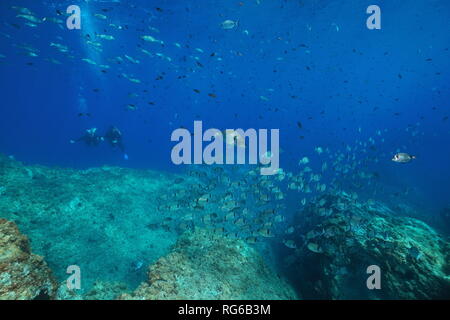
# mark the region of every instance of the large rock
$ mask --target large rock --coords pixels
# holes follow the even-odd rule
[[[292,267],[299,276],[298,281],[302,294],[307,297],[329,299],[450,299],[450,246],[448,241],[425,223],[413,218],[401,217],[380,203],[370,202],[362,204],[343,192],[339,195],[328,195],[322,197],[308,207],[297,219],[305,235],[303,245],[298,251]],[[368,277],[367,268],[371,265],[378,265],[381,270],[381,290],[368,290],[366,283]]]
[[[193,233],[187,233],[180,238],[171,253],[161,258],[149,268],[148,282],[143,283],[131,294],[123,294],[120,299],[194,299],[198,300],[205,299],[297,299],[297,295],[290,286],[267,266],[256,250],[240,240],[225,238],[204,230],[198,230]]]
[[[95,282],[89,291],[85,292],[78,290],[72,290],[68,289],[65,281],[61,283],[56,296],[56,300],[111,300],[115,299],[118,295],[123,294],[130,291],[126,284],[117,282],[109,282],[99,281]]]
[[[34,299],[50,299],[54,297],[57,288],[57,284],[52,275],[51,271],[42,257],[31,253],[28,238],[20,233],[15,223],[8,221],[4,219],[0,219],[0,300],[14,300],[23,299],[27,300]]]
[[[168,219],[175,220],[172,212],[158,212],[158,199],[161,194],[171,194],[175,188],[184,188],[173,183],[175,176],[154,171],[125,169],[108,167],[79,170],[51,167],[23,165],[16,161],[2,159],[0,154],[0,217],[16,222],[22,232],[32,239],[34,252],[46,257],[46,261],[59,281],[67,279],[66,269],[68,265],[78,265],[82,272],[82,290],[89,291],[96,281],[115,281],[124,282],[135,288],[142,280],[145,272],[135,272],[133,266],[145,258],[147,263],[153,263],[160,257],[168,253],[171,246],[176,242],[177,232]]]

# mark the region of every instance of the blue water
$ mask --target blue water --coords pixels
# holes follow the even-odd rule
[[[385,191],[377,196],[391,203],[401,201],[409,203],[431,218],[449,205],[450,175],[450,98],[450,3],[445,0],[421,1],[377,0],[382,12],[382,30],[367,30],[365,9],[374,1],[281,1],[269,0],[217,1],[93,1],[22,1],[2,0],[0,4],[0,55],[0,84],[1,102],[0,131],[0,152],[26,163],[75,168],[87,168],[105,165],[182,172],[187,168],[173,165],[170,156],[174,143],[169,140],[172,131],[182,126],[192,130],[194,120],[202,120],[204,128],[280,129],[280,166],[286,171],[298,171],[298,160],[307,155],[313,166],[320,166],[319,157],[313,150],[317,147],[328,148],[333,152],[372,138],[378,139],[375,148],[356,154],[370,159],[364,170],[377,173],[377,183],[384,186]],[[122,132],[128,160],[117,150],[104,143],[97,147],[88,147],[82,143],[70,144],[70,140],[80,137],[86,129],[95,127],[102,133],[115,124]],[[39,17],[54,17],[64,20],[62,24],[46,22],[34,27],[26,26],[11,6],[27,7]],[[82,30],[67,30],[64,16],[56,14],[56,10],[63,12],[71,4],[79,4],[82,14]],[[400,151],[416,155],[417,159],[405,165],[391,162],[392,155]],[[39,50],[37,58],[25,55],[21,44],[27,44]],[[103,51],[99,53],[86,43],[88,33],[92,39],[101,42]],[[220,25],[227,18],[238,22],[236,29],[224,30]],[[151,35],[164,41],[164,45],[142,41],[141,35]],[[83,57],[111,67],[102,74],[101,67],[83,62]],[[70,53],[60,53],[50,42],[67,45]],[[95,33],[115,36],[113,41],[95,39]],[[154,54],[158,52],[172,60],[147,55],[140,50],[145,49]],[[140,84],[129,82],[122,73],[141,80]],[[123,55],[139,60],[139,64],[130,63]],[[107,15],[105,20],[94,17],[96,13]],[[120,64],[112,60],[119,55],[124,59]],[[136,104],[137,110],[126,109],[128,104]],[[48,58],[57,59],[61,64],[49,63]],[[122,26],[121,30],[110,27],[110,23]]]

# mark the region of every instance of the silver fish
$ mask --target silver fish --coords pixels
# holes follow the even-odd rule
[[[416,156],[410,155],[406,153],[396,153],[392,159],[392,161],[399,163],[407,163],[414,159],[416,159]]]

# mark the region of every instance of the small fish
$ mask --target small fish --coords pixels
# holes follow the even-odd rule
[[[153,37],[149,35],[143,35],[145,36],[141,36],[141,39],[148,42],[153,42],[161,44],[161,45],[165,43],[164,42]]]
[[[294,241],[292,240],[283,240],[284,245],[289,248],[294,249],[298,248],[297,247]]]
[[[142,82],[140,80],[135,78],[131,78],[130,76],[126,74],[122,74],[122,76],[131,82],[139,84],[140,83]]]
[[[99,48],[103,45],[102,44],[98,42],[94,42],[89,40],[87,41],[86,42],[86,43],[93,46],[97,48]]]
[[[407,153],[396,153],[392,159],[392,161],[399,163],[407,163],[414,159],[416,159],[416,156],[412,155],[410,155]]]
[[[68,52],[68,47],[64,45],[56,43],[51,42],[50,45],[50,47],[56,47],[59,51],[64,53]]]
[[[210,200],[211,196],[210,194],[206,194],[204,195],[199,198],[198,198],[197,202],[202,203],[208,202]]]
[[[307,157],[303,157],[299,162],[299,164],[305,164],[309,163],[309,158]]]
[[[255,237],[248,237],[244,240],[248,243],[253,244],[257,242],[257,238]]]
[[[33,14],[29,9],[24,7],[12,6],[11,9],[13,9],[23,14],[29,15],[33,15]]]
[[[237,28],[238,24],[239,24],[238,21],[235,21],[227,19],[228,20],[223,21],[221,24],[222,29],[227,30],[229,30]]]
[[[132,262],[132,267],[134,271],[136,271],[140,270],[143,266],[144,265],[142,261],[138,261],[133,263]]]
[[[124,55],[126,59],[130,61],[131,63],[138,64],[140,63],[140,61],[131,57],[132,56]]]
[[[80,59],[83,61],[87,62],[87,63],[92,65],[96,65],[96,62],[92,61],[93,60],[86,58]]]
[[[107,16],[106,16],[102,14],[94,14],[95,17],[103,20],[107,19]]]
[[[104,40],[113,40],[115,39],[114,36],[110,35],[101,34],[97,34],[97,37]]]
[[[20,14],[16,16],[16,17],[25,19],[33,23],[41,23],[41,20],[40,20],[34,16],[32,15]]]
[[[259,235],[265,237],[273,237],[273,234],[271,230],[267,228],[262,228],[257,231],[257,235]]]
[[[287,234],[292,234],[295,230],[296,229],[292,226],[288,228],[285,232]]]
[[[145,49],[141,49],[141,53],[142,52],[147,55],[149,56],[153,56],[152,55],[149,51]]]
[[[127,109],[133,111],[137,110],[137,106],[133,104],[128,104],[126,107]]]
[[[319,245],[317,243],[309,242],[307,246],[307,248],[311,251],[315,253],[322,253],[323,251]]]
[[[335,27],[335,28],[338,33],[340,29],[339,26],[335,23],[330,24]]]

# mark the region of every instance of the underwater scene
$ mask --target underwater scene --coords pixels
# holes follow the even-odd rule
[[[424,300],[449,300],[450,294],[450,2],[446,0],[88,0],[0,0],[0,300]]]

